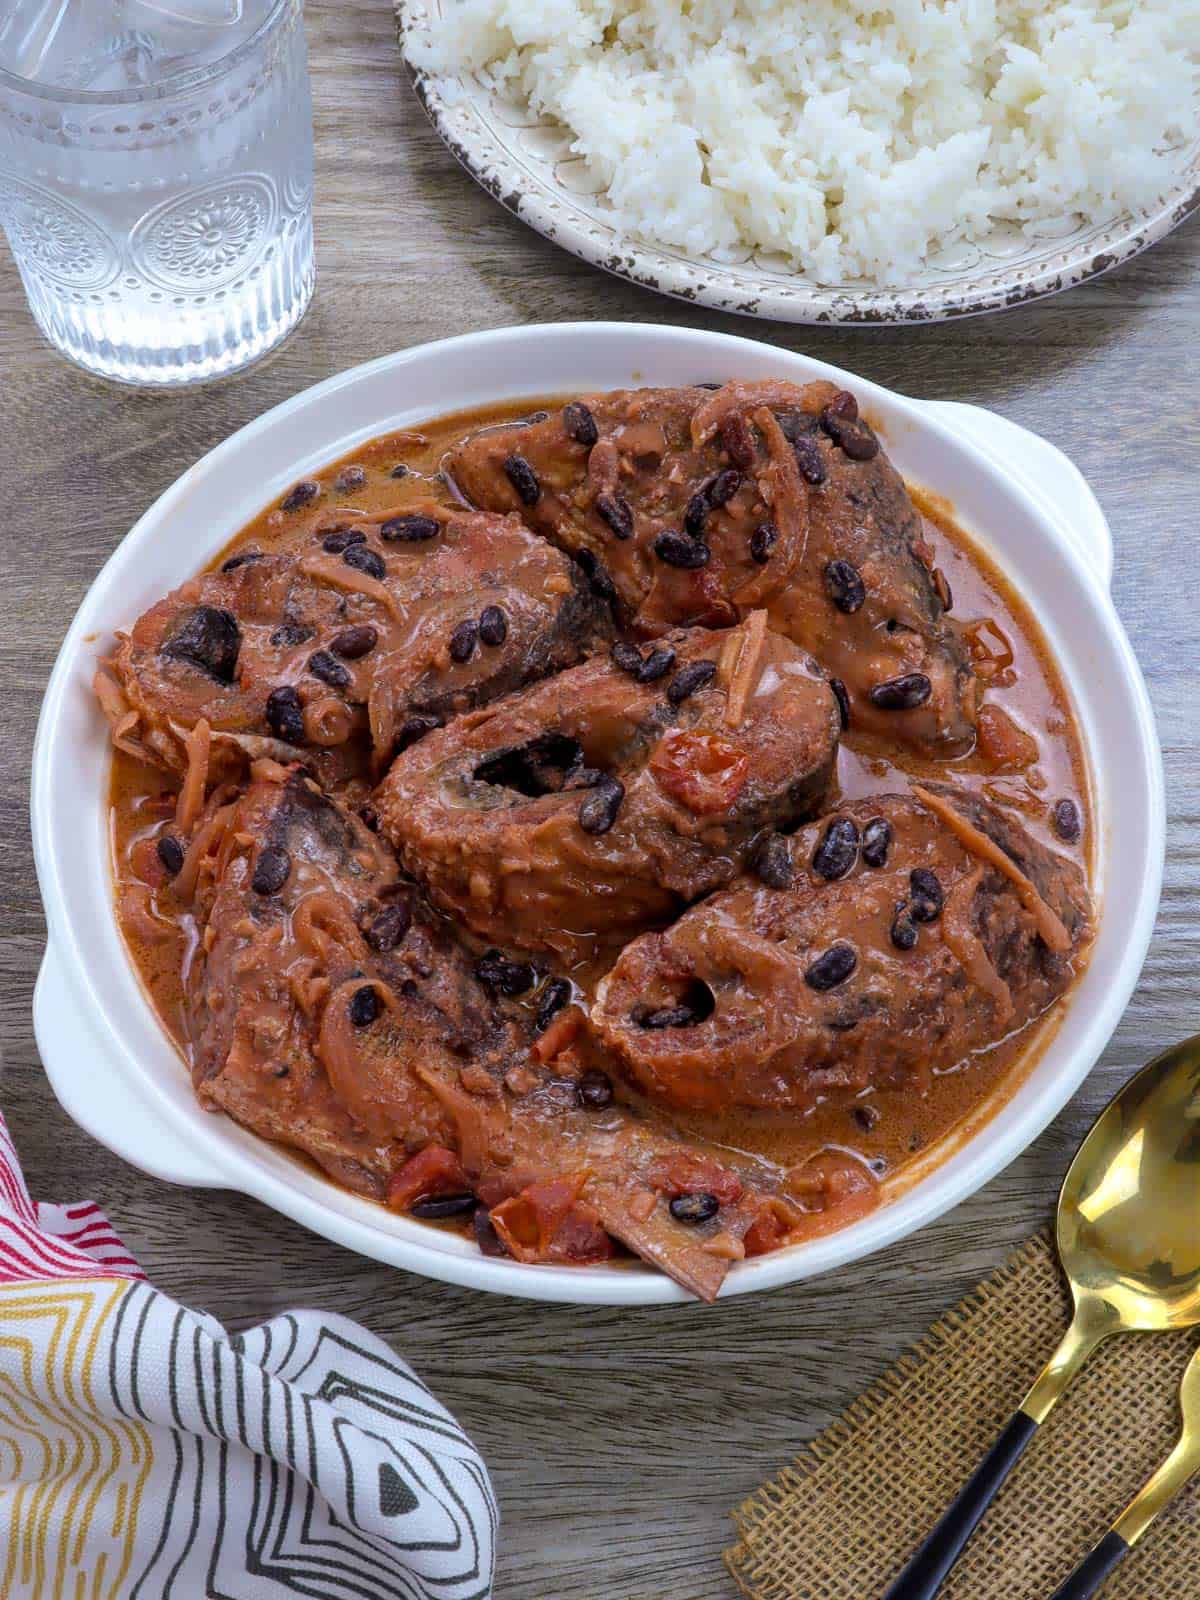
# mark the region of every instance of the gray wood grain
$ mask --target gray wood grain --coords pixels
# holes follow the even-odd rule
[[[430,130],[397,64],[388,0],[310,0],[308,19],[316,109],[318,285],[313,309],[286,347],[247,375],[177,397],[132,393],[83,376],[40,342],[8,254],[0,254],[0,503],[5,507],[5,624],[0,633],[0,1020],[7,1069],[1,1093],[35,1195],[95,1198],[162,1289],[239,1327],[294,1304],[327,1307],[360,1319],[412,1360],[477,1438],[493,1471],[504,1513],[498,1595],[510,1600],[710,1600],[732,1593],[718,1557],[731,1532],[727,1511],[872,1380],[944,1309],[1046,1218],[1070,1153],[1101,1104],[1152,1051],[1200,1027],[1194,992],[1200,876],[1200,768],[1196,754],[1197,341],[1200,336],[1200,229],[1193,223],[1126,268],[1062,297],[996,317],[935,327],[857,332],[758,324],[677,305],[585,267],[520,226],[464,176]],[[91,1142],[59,1109],[42,1074],[32,1035],[29,1001],[45,934],[25,821],[31,744],[41,693],[67,623],[100,563],[147,504],[199,455],[269,406],[360,360],[462,330],[571,318],[658,321],[726,329],[828,359],[915,395],[977,401],[1049,436],[1073,456],[1095,485],[1116,533],[1115,596],[1147,675],[1165,749],[1170,827],[1165,896],[1150,960],[1127,1017],[1081,1093],[1036,1144],[973,1200],[887,1254],[809,1285],[717,1305],[628,1311],[564,1309],[480,1296],[384,1269],[320,1240],[236,1194],[177,1191],[146,1178]]]

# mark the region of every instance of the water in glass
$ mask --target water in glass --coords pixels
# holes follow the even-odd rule
[[[0,216],[37,322],[56,347],[91,370],[129,382],[169,384],[197,381],[234,370],[277,344],[302,316],[313,287],[311,110],[300,0],[0,0]]]

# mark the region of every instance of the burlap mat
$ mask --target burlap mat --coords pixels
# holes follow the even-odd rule
[[[1069,1320],[1070,1299],[1048,1238],[1039,1236],[1021,1248],[801,1455],[733,1514],[741,1542],[724,1558],[743,1594],[755,1600],[877,1600],[969,1475],[1054,1348]],[[1178,1387],[1196,1332],[1116,1337],[1095,1354],[1035,1438],[942,1590],[946,1600],[1046,1600],[1173,1445],[1179,1428]],[[1194,1482],[1153,1526],[1104,1590],[1105,1600],[1200,1600],[1200,1497]]]

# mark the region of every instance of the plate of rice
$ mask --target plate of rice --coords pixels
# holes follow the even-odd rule
[[[769,0],[396,0],[401,43],[417,92],[445,144],[478,181],[520,219],[579,257],[644,286],[715,309],[796,322],[891,323],[933,320],[997,310],[1072,286],[1137,254],[1184,220],[1200,200],[1200,0]]]

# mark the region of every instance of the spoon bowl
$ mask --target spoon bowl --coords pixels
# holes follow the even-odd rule
[[[1200,1039],[1199,1035],[1174,1046],[1146,1066],[1107,1107],[1086,1137],[1065,1178],[1058,1209],[1057,1240],[1063,1268],[1072,1286],[1078,1308],[1083,1299],[1096,1298],[1109,1308],[1122,1329],[1157,1330],[1190,1326],[1200,1322]]]

